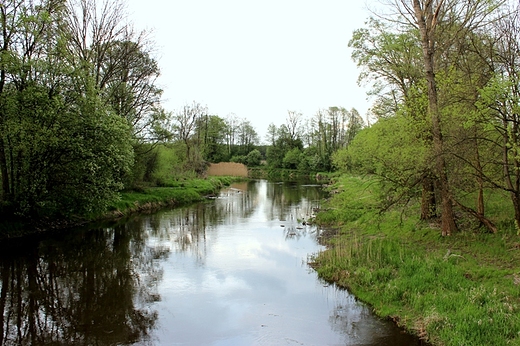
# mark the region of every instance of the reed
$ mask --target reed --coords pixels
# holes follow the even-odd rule
[[[244,177],[248,177],[248,169],[245,165],[240,163],[226,162],[221,162],[223,163],[211,164],[207,171],[207,176],[227,176]]]

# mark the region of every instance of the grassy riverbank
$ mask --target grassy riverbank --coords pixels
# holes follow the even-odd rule
[[[460,224],[460,232],[449,237],[441,237],[437,226],[419,221],[419,206],[410,205],[405,208],[380,214],[377,207],[378,183],[372,180],[345,176],[338,180],[328,211],[318,214],[318,222],[337,227],[337,236],[329,239],[329,249],[316,256],[315,265],[320,276],[347,288],[360,299],[370,304],[378,315],[392,319],[405,328],[436,345],[520,345],[520,241],[512,222],[513,214],[507,197],[498,193],[488,196],[487,213],[499,227],[498,234],[487,234],[484,229],[478,229],[469,221]]]
[[[151,211],[168,206],[179,206],[204,200],[205,196],[217,194],[224,186],[230,185],[234,181],[242,180],[245,178],[235,177],[210,177],[206,179],[189,179],[174,181],[163,187],[149,187],[143,188],[138,191],[125,191],[120,193],[120,199],[112,202],[108,207],[108,211],[101,214],[95,214],[84,216],[78,216],[65,219],[54,218],[52,219],[47,218],[34,220],[21,219],[13,216],[0,219],[0,240],[10,238],[15,238],[54,229],[63,229],[101,220],[114,219],[137,212]]]
[[[121,199],[111,204],[108,208],[110,212],[108,216],[114,213],[124,215],[144,210],[151,210],[170,205],[178,206],[196,202],[203,200],[207,195],[215,195],[225,186],[229,185],[234,181],[242,180],[245,178],[235,177],[210,177],[206,179],[190,179],[172,182],[168,186],[162,187],[154,187],[144,188],[139,191],[127,191],[121,193]],[[93,218],[98,218],[103,216],[98,215]]]

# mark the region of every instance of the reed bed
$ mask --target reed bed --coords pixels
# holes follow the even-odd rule
[[[207,171],[207,176],[225,176],[244,177],[248,177],[248,167],[243,164],[239,163],[225,162],[221,162],[223,163],[211,164]]]

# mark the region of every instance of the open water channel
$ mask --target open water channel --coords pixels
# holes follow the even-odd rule
[[[323,249],[317,242],[321,231],[315,226],[303,224],[319,206],[323,193],[320,186],[291,183],[275,183],[261,180],[232,185],[213,200],[188,207],[162,211],[149,215],[141,215],[113,225],[91,229],[80,229],[0,244],[0,345],[374,345],[421,345],[418,340],[404,333],[391,323],[374,317],[369,309],[346,291],[321,281],[307,264],[309,257]]]

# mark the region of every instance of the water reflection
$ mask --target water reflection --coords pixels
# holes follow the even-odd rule
[[[0,304],[0,345],[46,345],[50,344],[107,345],[118,343],[132,343],[145,340],[157,321],[157,313],[148,309],[158,294],[149,288],[161,278],[161,271],[153,261],[154,253],[142,251],[143,242],[139,235],[128,231],[124,225],[112,229],[70,233],[50,240],[39,242],[34,240],[10,244],[2,249],[0,260],[1,283]]]
[[[307,256],[319,250],[317,242],[318,230],[306,222],[319,205],[323,192],[319,187],[290,183],[269,183],[265,181],[234,184],[214,200],[189,207],[164,211],[151,215],[135,217],[120,224],[92,230],[76,230],[39,240],[5,244],[0,257],[1,288],[0,293],[0,345],[40,345],[47,344],[74,345],[152,344],[209,345],[335,344],[350,345],[418,345],[417,341],[401,333],[390,325],[372,317],[368,309],[344,291],[321,282],[306,264]]]

